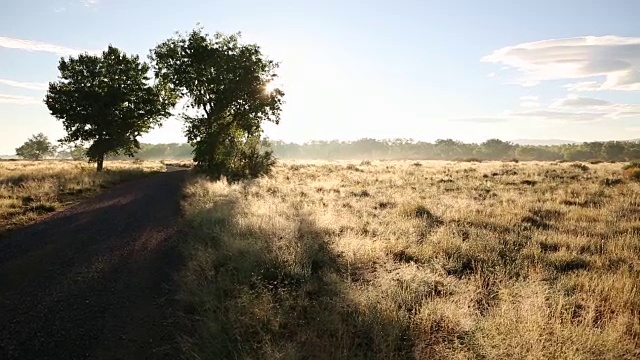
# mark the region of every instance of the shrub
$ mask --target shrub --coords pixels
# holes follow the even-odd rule
[[[621,169],[626,170],[636,168],[640,169],[640,161],[633,161],[628,164],[627,164]]]
[[[580,163],[574,163],[570,165],[572,167],[582,171],[588,171],[590,169],[587,165]]]
[[[623,177],[629,180],[638,181],[640,181],[640,162],[638,161],[634,161],[622,167],[623,171]]]
[[[624,170],[623,175],[626,179],[636,181],[640,181],[640,168],[632,168]]]
[[[457,159],[454,161],[463,162],[476,162],[480,163],[484,160],[475,157],[471,157],[469,158],[463,158]]]

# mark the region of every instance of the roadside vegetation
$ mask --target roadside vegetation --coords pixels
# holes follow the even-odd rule
[[[68,205],[95,194],[100,190],[122,182],[154,173],[165,171],[165,166],[158,162],[143,162],[119,161],[107,162],[104,172],[96,173],[88,163],[71,161],[1,161],[0,166],[0,234],[6,230],[16,226],[28,224],[38,217],[61,209]]]
[[[190,331],[181,338],[185,349],[195,359],[411,359],[500,359],[523,358],[568,359],[637,359],[640,355],[640,184],[624,175],[620,164],[545,163],[387,162],[323,162],[278,164],[270,177],[232,184],[200,177],[192,179],[186,189],[183,249],[186,263],[179,276],[183,309]]]

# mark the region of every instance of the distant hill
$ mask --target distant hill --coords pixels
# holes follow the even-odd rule
[[[510,141],[519,145],[542,146],[560,145],[569,144],[576,144],[580,142],[567,140],[555,139],[517,139]]]

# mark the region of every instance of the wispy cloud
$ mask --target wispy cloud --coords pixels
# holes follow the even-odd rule
[[[593,80],[579,82],[567,85],[570,89],[582,91],[587,90],[640,90],[640,37],[598,36],[586,36],[581,37],[558,39],[552,39],[509,46],[496,50],[491,54],[482,58],[481,61],[501,64],[518,71],[521,75],[514,81],[523,86],[534,86],[545,80],[572,79],[584,79],[596,77],[603,77],[604,81],[597,82]]]
[[[454,122],[458,122],[477,123],[484,124],[501,123],[507,121],[507,118],[502,116],[496,116],[494,117],[481,117],[461,118],[451,119],[448,121]]]
[[[595,98],[587,97],[582,97],[571,93],[568,97],[554,101],[549,107],[556,108],[609,108],[614,107],[617,105],[605,100]]]
[[[75,55],[85,52],[92,53],[96,53],[99,51],[91,50],[70,48],[68,47],[52,44],[36,41],[5,37],[0,37],[0,48],[16,49],[34,52],[46,52],[64,56]]]
[[[475,117],[463,119],[455,119],[450,121],[485,123],[493,123],[502,122],[510,120],[519,121],[534,121],[552,123],[583,123],[601,121],[609,121],[630,118],[636,118],[640,117],[640,104],[615,103],[602,99],[583,97],[572,94],[564,98],[558,99],[554,101],[546,108],[537,108],[541,105],[536,101],[532,101],[538,97],[520,97],[525,101],[520,104],[521,108],[517,110],[507,111],[494,116],[489,116]]]
[[[82,3],[87,7],[91,7],[99,4],[100,2],[100,0],[82,0]]]
[[[15,95],[5,94],[0,94],[0,104],[13,104],[22,105],[43,104],[42,99],[31,97]]]
[[[542,109],[538,109],[532,110],[515,111],[510,113],[510,117],[520,119],[531,119],[556,122],[564,123],[569,122],[576,123],[597,121],[606,119],[610,114],[605,112],[571,111],[566,111]]]
[[[520,98],[521,102],[520,103],[520,107],[527,108],[536,108],[541,106],[541,105],[538,101],[538,96],[521,96]]]
[[[13,87],[26,89],[33,90],[45,90],[49,87],[47,83],[21,82],[7,79],[0,79],[0,85],[4,85]]]

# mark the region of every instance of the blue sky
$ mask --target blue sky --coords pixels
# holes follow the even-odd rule
[[[638,18],[640,2],[575,0],[553,1],[427,1],[312,1],[98,0],[3,0],[0,4],[0,154],[9,154],[30,135],[41,131],[56,140],[64,135],[60,123],[50,116],[42,101],[47,83],[56,79],[59,56],[103,49],[109,44],[146,57],[150,48],[178,31],[188,31],[200,22],[207,31],[242,32],[244,41],[258,43],[271,58],[282,62],[280,84],[287,94],[281,125],[266,127],[270,138],[299,142],[315,139],[406,138],[431,141],[443,137],[476,142],[495,137],[507,140],[522,138],[550,138],[574,140],[623,139],[640,137],[640,33]],[[183,142],[180,122],[169,119],[164,126],[142,137],[147,142]]]

